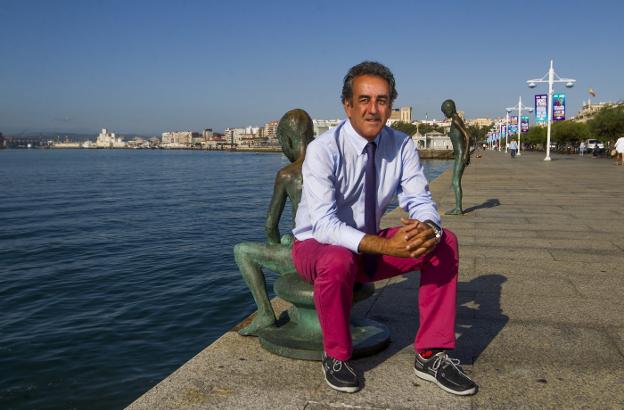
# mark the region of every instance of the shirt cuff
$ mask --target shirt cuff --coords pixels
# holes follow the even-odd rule
[[[360,253],[358,249],[359,248],[359,244],[363,238],[366,234],[354,228],[349,229],[345,231],[342,237],[343,246],[355,253]]]
[[[441,219],[439,215],[435,213],[434,213],[429,212],[420,214],[416,215],[410,217],[413,219],[415,219],[420,221],[423,222],[427,220],[431,220],[432,221],[442,228],[442,226]]]

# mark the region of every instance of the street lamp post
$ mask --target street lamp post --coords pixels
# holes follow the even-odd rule
[[[507,154],[508,150],[508,143],[509,125],[509,111],[506,112],[505,127],[505,151]]]
[[[517,125],[518,148],[518,153],[515,155],[520,156],[521,154],[521,123],[522,111],[532,112],[534,108],[523,106],[522,103],[521,97],[520,95],[517,107],[510,107],[506,108],[507,114],[514,110],[518,110]]]
[[[550,161],[550,141],[551,133],[552,109],[553,83],[565,83],[566,88],[571,88],[576,81],[575,79],[559,77],[554,71],[553,64],[553,60],[550,60],[550,67],[547,73],[542,78],[527,80],[527,83],[530,88],[535,88],[538,83],[548,83],[548,98],[547,102],[548,106],[547,115],[547,133],[546,154],[545,161]]]
[[[502,151],[502,132],[501,132],[503,121],[502,119],[499,119],[497,123],[498,128],[497,132],[498,131],[499,138],[498,143],[499,152]],[[505,136],[507,131],[505,129]]]

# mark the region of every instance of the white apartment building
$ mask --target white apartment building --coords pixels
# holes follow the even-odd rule
[[[202,141],[202,137],[199,133],[190,131],[169,131],[161,133],[161,140],[162,146],[167,147],[188,146],[194,143],[198,143]]]
[[[328,120],[322,119],[313,119],[313,128],[315,137],[323,133],[336,126],[340,123],[341,119],[332,119]]]
[[[122,148],[126,146],[122,138],[117,136],[116,133],[109,133],[107,129],[102,129],[96,140],[96,147],[101,148]]]
[[[274,120],[265,124],[264,129],[263,136],[270,138],[276,138],[277,133],[277,129],[279,122],[280,121]]]
[[[480,127],[489,126],[495,122],[493,119],[489,118],[481,117],[482,118],[478,118],[470,119],[465,121],[467,126],[474,125]]]
[[[424,135],[417,133],[412,136],[412,138],[418,149],[445,150],[453,150],[451,139],[448,135],[437,132],[432,132]]]

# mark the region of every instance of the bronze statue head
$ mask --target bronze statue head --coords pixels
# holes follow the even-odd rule
[[[456,107],[454,101],[450,99],[447,99],[442,103],[441,110],[447,118],[451,118],[456,112]]]
[[[277,129],[277,137],[284,153],[289,160],[293,162],[305,155],[305,149],[309,143],[313,140],[313,125],[312,120],[305,110],[299,109],[293,109],[284,114],[280,120]]]

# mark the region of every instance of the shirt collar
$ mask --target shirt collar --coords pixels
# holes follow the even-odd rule
[[[353,128],[349,119],[346,119],[343,127],[346,138],[352,144],[356,151],[361,155],[365,152],[365,148],[369,141],[357,133],[357,131]],[[374,140],[378,148],[382,136],[384,132],[385,126]]]

